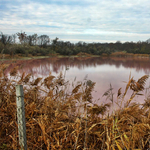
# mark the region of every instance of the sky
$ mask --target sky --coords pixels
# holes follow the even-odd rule
[[[125,42],[132,42],[145,41],[150,38],[150,0],[0,0],[0,31],[4,34],[14,34],[18,32],[24,32],[30,35],[36,33],[39,35],[46,34],[52,39],[58,37],[60,40],[73,42],[75,43],[80,41],[87,42],[98,42],[102,43],[107,42],[109,43],[118,41]]]

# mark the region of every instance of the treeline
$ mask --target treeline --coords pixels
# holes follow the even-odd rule
[[[85,53],[93,55],[110,55],[113,53],[119,53],[120,55],[120,52],[124,54],[128,53],[137,54],[150,54],[150,44],[148,40],[144,42],[138,41],[140,42],[127,42],[121,43],[123,42],[118,41],[114,43],[87,43],[79,41],[78,43],[72,43],[69,41],[65,41],[59,40],[59,38],[52,39],[47,35],[42,35],[38,36],[37,34],[29,35],[28,35],[24,32],[17,33],[12,35],[8,35],[4,34],[1,31],[0,36],[0,50],[1,54],[9,54],[12,56],[16,55],[15,54],[27,56],[30,55],[34,56],[37,55],[45,55],[43,56],[50,55],[54,55],[58,54],[63,55],[76,55],[79,53]]]

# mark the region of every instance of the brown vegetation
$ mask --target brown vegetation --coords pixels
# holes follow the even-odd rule
[[[124,52],[113,52],[113,54],[112,52],[110,56],[113,57],[143,57],[146,58],[144,57],[149,58],[150,56],[149,54],[136,54]]]
[[[86,53],[81,52],[77,54],[77,56],[82,57],[91,57],[93,55]]]
[[[102,95],[110,99],[110,104],[93,104],[91,91],[93,91],[95,83],[89,80],[86,80],[82,83],[72,83],[72,92],[68,90],[70,83],[64,80],[62,73],[57,77],[50,75],[44,79],[40,78],[35,79],[31,74],[26,75],[23,73],[20,77],[17,73],[17,67],[10,71],[10,78],[4,75],[5,65],[1,63],[0,70],[0,136],[0,149],[19,149],[18,140],[18,136],[16,116],[16,102],[15,85],[20,84],[24,85],[24,91],[25,111],[27,134],[27,141],[28,149],[34,149],[38,150],[44,149],[61,150],[78,150],[87,149],[91,150],[102,149],[112,150],[135,149],[148,149],[150,144],[150,96],[146,99],[144,104],[132,103],[133,98],[141,91],[144,90],[144,85],[148,77],[146,74],[137,81],[130,77],[125,90],[122,94],[121,89],[118,90],[118,97],[114,100],[112,92],[112,87]],[[117,101],[119,108],[118,110],[113,110],[112,114],[106,115],[110,105],[113,109],[113,105]],[[125,100],[126,93],[130,88],[133,92],[129,100]]]

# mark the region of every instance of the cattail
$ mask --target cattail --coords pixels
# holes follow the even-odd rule
[[[14,67],[12,70],[11,68],[10,75],[11,76],[16,76],[18,70],[18,66]]]
[[[29,74],[24,78],[23,82],[27,83],[29,80],[31,76],[31,74]]]
[[[73,94],[78,92],[78,91],[80,88],[82,84],[80,84],[76,86],[72,91]]]
[[[38,78],[34,81],[33,85],[38,85],[38,84],[42,79],[43,78]]]
[[[122,89],[121,87],[118,91],[117,97],[119,97],[121,94],[121,89]]]
[[[48,77],[44,79],[44,84],[49,90],[51,83],[52,85],[52,80],[56,77],[51,75],[49,76]]]

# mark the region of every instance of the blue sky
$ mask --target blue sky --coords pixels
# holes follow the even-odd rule
[[[130,41],[136,42],[140,40],[140,41],[144,41],[150,38],[150,0],[0,0],[0,31],[4,34],[13,34],[19,32],[25,32],[29,35],[36,33],[39,35],[44,34],[49,35],[50,38],[53,39],[57,37],[61,40],[75,42],[81,41],[90,42],[114,42],[119,41],[123,42]]]

